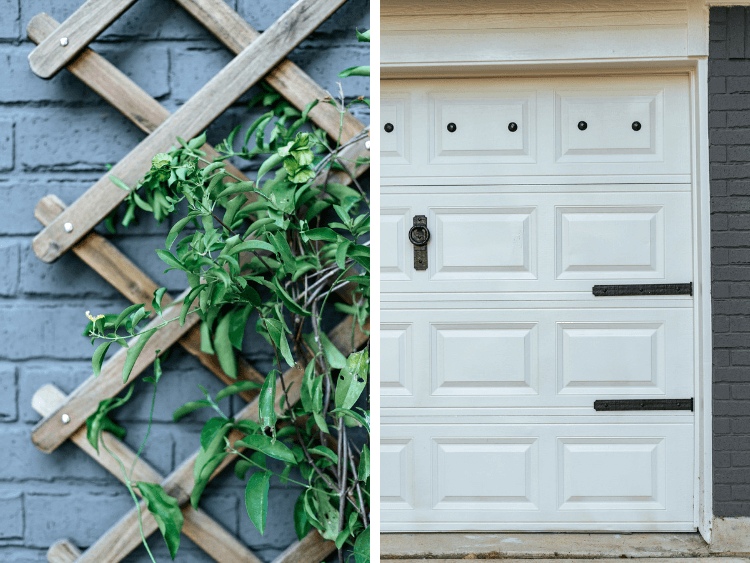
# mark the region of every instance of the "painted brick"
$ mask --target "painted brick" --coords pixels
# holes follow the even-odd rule
[[[14,39],[18,38],[20,34],[19,19],[19,4],[18,0],[0,0],[0,12],[3,16],[0,20],[0,38],[9,39]]]
[[[24,533],[23,502],[22,494],[0,495],[0,539],[11,539],[22,538]]]
[[[5,120],[0,120],[0,171],[7,171],[13,169],[14,165],[14,155],[15,151],[14,142],[14,133],[13,122]]]
[[[4,563],[47,563],[46,550],[34,549],[19,547],[3,547],[3,557]]]
[[[350,32],[354,37],[354,29],[359,28],[361,32],[369,28],[369,0],[354,0],[347,3],[336,11],[329,20],[325,22],[318,28],[317,32],[328,34],[342,32]],[[257,30],[262,31],[266,29],[275,21],[282,16],[289,6],[286,2],[280,2],[273,0],[261,0],[257,2],[238,2],[237,12]]]
[[[727,182],[728,195],[735,196],[746,196],[750,195],[750,182],[743,180],[734,180]],[[739,215],[734,218],[736,219],[739,218],[745,219],[745,216]]]
[[[60,538],[69,538],[75,545],[88,546],[93,543],[130,509],[135,505],[125,489],[122,493],[103,492],[99,493],[37,494],[27,493],[25,498],[26,508],[26,522],[25,545],[35,547],[47,547]]]
[[[88,482],[103,484],[115,483],[115,479],[107,471],[71,442],[66,442],[52,454],[45,454],[36,449],[30,439],[30,426],[24,426],[1,424],[0,429],[0,451],[4,452],[3,463],[0,467],[0,481],[18,482],[31,480],[36,481],[71,480],[72,482],[84,480]],[[60,490],[67,490],[64,481]]]
[[[178,40],[195,39],[207,39],[211,36],[203,27],[175,3],[158,0],[143,0],[138,2],[109,27],[99,38],[99,40],[112,42],[124,39],[174,39]],[[47,12],[59,21],[63,21],[73,13],[82,3],[77,0],[22,0],[21,5],[21,20],[24,26],[32,17],[41,12]]]
[[[19,275],[19,243],[11,240],[2,240],[0,243],[0,264],[2,264],[2,268],[0,268],[0,296],[9,297],[15,295],[18,289]]]
[[[17,141],[18,163],[25,171],[95,171],[106,172],[106,164],[115,164],[144,138],[144,134],[115,110],[108,106],[69,108],[64,111],[49,108],[21,118],[17,125]]]
[[[17,420],[18,416],[17,396],[18,396],[17,380],[16,375],[17,370],[14,364],[2,363],[0,366],[0,422],[11,422]]]
[[[45,102],[92,103],[102,105],[101,97],[69,72],[61,72],[50,80],[42,80],[31,71],[27,58],[35,44],[25,43],[20,46],[0,45],[0,74],[6,78],[0,82],[0,103]],[[137,43],[114,45],[95,44],[91,47],[107,59],[153,97],[160,98],[169,94],[169,60],[167,46]]]
[[[125,301],[104,303],[93,301],[82,302],[78,305],[58,305],[27,302],[13,306],[4,301],[0,307],[0,337],[4,344],[0,351],[0,357],[14,360],[46,357],[62,359],[90,359],[92,350],[89,340],[80,336],[86,325],[85,311],[122,311],[127,305]]]
[[[710,149],[710,156],[711,162],[727,162],[727,146],[711,146]]]

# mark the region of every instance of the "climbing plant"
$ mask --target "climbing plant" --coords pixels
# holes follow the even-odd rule
[[[99,343],[91,359],[95,375],[99,375],[106,353],[114,343],[127,349],[122,381],[127,382],[136,361],[149,338],[172,321],[184,324],[189,315],[200,316],[201,351],[216,355],[224,373],[236,380],[238,372],[237,352],[241,348],[247,326],[251,324],[273,352],[274,365],[263,383],[240,379],[213,396],[206,391],[174,412],[175,421],[200,408],[216,411],[202,429],[190,500],[196,508],[213,472],[228,455],[237,454],[236,476],[246,481],[245,499],[248,516],[262,535],[266,529],[269,484],[273,478],[302,487],[291,518],[300,540],[314,527],[325,538],[335,542],[341,562],[347,545],[358,563],[369,562],[369,396],[366,392],[369,369],[369,341],[346,358],[327,337],[320,324],[331,308],[352,316],[352,350],[356,327],[365,333],[370,311],[370,200],[351,170],[368,160],[348,161],[341,152],[368,136],[367,130],[342,143],[344,116],[352,105],[370,103],[362,97],[347,104],[344,97],[312,100],[302,112],[266,86],[250,104],[266,110],[243,134],[241,125],[216,147],[219,156],[211,159],[200,149],[206,141],[206,133],[153,157],[151,170],[132,188],[113,176],[111,181],[128,192],[122,224],[131,225],[139,212],[150,212],[160,222],[173,213],[178,217],[157,254],[170,270],[183,271],[190,290],[182,301],[168,305],[181,308],[179,315],[164,316],[163,287],[155,291],[151,307],[163,322],[143,329],[150,316],[145,304],[132,305],[118,314],[90,315],[84,334]],[[138,506],[135,488],[143,496],[174,558],[178,548],[183,520],[177,500],[157,484],[131,481],[132,474],[118,458],[129,492]],[[128,401],[133,392],[132,384],[124,397],[105,400],[87,421],[88,439],[98,452],[99,442],[117,459],[100,438],[105,429],[122,438],[126,430],[108,418],[113,410]],[[221,402],[231,395],[257,389],[260,421],[236,420],[226,414]],[[332,142],[309,121],[309,111],[319,103],[332,104],[341,115],[339,138]],[[226,170],[229,159],[263,159],[255,181],[242,180]],[[285,365],[305,370],[296,394],[284,377]],[[151,416],[162,370],[158,350],[153,375],[145,380],[153,386]],[[345,69],[339,76],[369,76],[369,66]],[[350,175],[351,186],[328,181],[335,170]],[[354,441],[349,433],[354,426],[366,429],[367,439]],[[330,305],[336,291],[347,291],[350,299]],[[283,469],[276,473],[267,463],[268,457],[283,462]],[[232,430],[242,432],[241,440],[229,440]],[[359,41],[369,42],[369,32],[357,33]],[[141,527],[142,541],[152,556]],[[277,381],[283,392],[277,395]]]

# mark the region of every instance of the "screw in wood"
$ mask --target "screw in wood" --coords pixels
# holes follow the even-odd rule
[[[61,422],[64,424],[68,424],[70,421],[70,417],[67,413],[63,413],[61,416]]]
[[[60,44],[62,47],[66,47],[69,43],[68,38],[66,37],[62,37],[60,40]]]
[[[69,233],[73,231],[73,224],[69,222],[65,222],[63,227],[64,227],[65,232]]]

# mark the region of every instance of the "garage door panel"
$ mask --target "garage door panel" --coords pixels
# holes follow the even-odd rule
[[[412,351],[413,346],[412,327],[411,323],[395,323],[391,324],[382,324],[380,334],[380,381],[381,395],[412,395],[413,370]]]
[[[432,396],[476,395],[510,395],[525,394],[536,395],[538,391],[538,332],[536,323],[437,323],[431,325],[431,354],[433,369]]]
[[[412,154],[420,156],[405,159],[397,146],[395,131],[382,135],[386,139],[382,149],[382,178],[408,177],[431,183],[437,178],[450,178],[455,185],[471,183],[479,178],[594,176],[629,176],[639,183],[648,175],[673,180],[691,174],[690,143],[689,80],[687,75],[658,76],[580,77],[573,81],[568,78],[525,78],[414,80],[382,81],[383,115],[398,121],[399,115],[393,104],[399,104],[407,122],[411,124]],[[405,89],[412,94],[409,101],[403,100]]]
[[[418,447],[414,448],[414,465],[420,475],[429,475],[432,488],[420,487],[408,513],[383,506],[381,513],[383,531],[472,530],[583,530],[593,528],[626,531],[655,529],[689,530],[692,525],[693,432],[691,423],[610,424],[591,417],[591,422],[568,424],[563,417],[552,416],[538,423],[514,422],[513,417],[505,417],[503,423],[483,424],[416,424],[405,430],[387,417],[382,419],[381,432],[386,445],[407,432]]]
[[[412,113],[410,100],[412,95],[407,92],[392,92],[381,98],[381,118],[380,155],[382,164],[397,165],[412,165],[412,136],[411,129]],[[389,124],[387,130],[385,124]]]
[[[392,194],[382,196],[384,208],[382,221],[383,293],[419,293],[585,292],[590,295],[594,284],[686,283],[693,279],[691,194],[687,192],[619,193],[614,189],[608,193],[539,193],[490,195],[435,194],[421,207],[409,206],[416,196]],[[413,268],[413,246],[408,239],[408,230],[416,214],[425,214],[431,237],[427,245],[428,263],[427,278]]]
[[[381,441],[380,450],[381,466],[380,470],[381,492],[381,508],[389,510],[408,510],[413,509],[412,503],[415,494],[414,449],[413,441],[407,437],[399,439],[385,439]]]
[[[410,325],[408,337],[398,336],[409,343],[414,382],[409,393],[398,392],[391,382],[383,387],[382,407],[519,407],[592,408],[595,399],[656,398],[693,398],[692,308],[603,308],[599,309],[543,308],[477,309],[467,302],[467,307],[458,309],[385,309],[381,311],[383,342],[383,367],[393,365],[396,348],[393,344],[394,328]]]
[[[502,511],[529,510],[538,510],[539,481],[538,468],[539,461],[538,442],[537,438],[514,437],[510,438],[463,438],[459,439],[439,438],[432,439],[432,481],[434,485],[432,505],[435,510],[485,510],[490,509]]]

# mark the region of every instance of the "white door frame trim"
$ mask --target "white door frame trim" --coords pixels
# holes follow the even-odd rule
[[[450,63],[444,65],[436,64],[381,65],[381,79],[491,76],[495,77],[549,74],[601,74],[605,72],[619,74],[676,73],[689,74],[692,142],[693,232],[694,327],[694,357],[695,437],[694,524],[706,541],[710,543],[713,518],[712,423],[712,350],[710,208],[710,174],[708,120],[708,60],[706,56],[615,60],[580,60],[504,62],[458,67]]]

